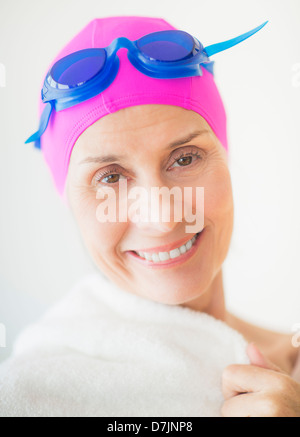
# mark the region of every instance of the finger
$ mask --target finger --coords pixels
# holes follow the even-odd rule
[[[280,368],[273,363],[267,358],[266,358],[255,344],[256,343],[249,343],[247,349],[247,353],[250,360],[251,364],[256,366],[284,373]]]
[[[222,375],[222,389],[224,398],[227,399],[242,393],[247,393],[265,391],[270,389],[270,387],[276,387],[280,383],[279,379],[282,378],[282,374],[278,372],[253,365],[241,364],[233,364],[235,365],[230,365],[225,368]]]
[[[268,408],[268,404],[265,400],[264,397],[259,394],[253,393],[249,393],[245,394],[241,394],[237,396],[233,397],[229,399],[224,402],[221,409],[221,413],[222,417],[269,417],[273,415],[272,410]]]

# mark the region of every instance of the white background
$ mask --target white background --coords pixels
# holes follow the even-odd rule
[[[254,36],[233,48],[215,55],[215,78],[227,110],[231,169],[235,207],[235,226],[230,250],[224,265],[224,278],[227,302],[230,310],[250,321],[272,329],[291,332],[293,325],[300,322],[300,281],[299,277],[300,215],[299,195],[300,177],[300,0],[205,0],[153,0],[149,1],[125,0],[103,1],[53,0],[49,1],[33,0],[0,0],[0,63],[4,65],[6,74],[5,87],[0,87],[0,197],[1,203],[0,232],[0,322],[6,325],[6,348],[0,348],[0,360],[9,355],[14,337],[26,324],[34,320],[67,291],[84,275],[93,272],[95,268],[84,248],[73,220],[55,191],[50,174],[39,151],[24,142],[38,127],[38,102],[42,77],[50,62],[62,47],[92,19],[115,15],[142,15],[164,18],[176,27],[194,34],[205,46],[234,37],[251,29],[269,19],[268,24]]]

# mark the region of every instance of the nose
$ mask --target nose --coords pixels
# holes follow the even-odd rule
[[[139,187],[138,192],[138,200],[131,204],[128,210],[128,220],[133,223],[139,230],[144,232],[148,236],[158,236],[162,234],[166,234],[171,232],[179,225],[179,221],[181,221],[182,202],[180,197],[171,194],[172,192],[168,187],[159,185],[155,185],[157,186]]]

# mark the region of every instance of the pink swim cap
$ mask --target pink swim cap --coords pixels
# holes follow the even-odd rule
[[[70,158],[75,143],[79,136],[91,125],[106,115],[127,107],[148,104],[162,104],[179,106],[188,110],[192,110],[201,115],[207,122],[225,149],[228,150],[226,128],[226,115],[223,103],[211,73],[202,67],[203,75],[176,79],[159,79],[146,76],[135,68],[127,58],[127,48],[121,48],[117,54],[120,60],[119,71],[113,83],[100,94],[81,103],[58,112],[53,110],[46,130],[39,141],[45,159],[50,169],[58,192],[67,203],[65,188]],[[93,20],[64,47],[50,65],[47,71],[61,58],[74,52],[85,48],[106,47],[116,38],[123,36],[133,41],[149,33],[159,31],[177,29],[162,18],[134,16],[112,16]],[[43,111],[45,105],[40,98],[39,107],[39,116]]]

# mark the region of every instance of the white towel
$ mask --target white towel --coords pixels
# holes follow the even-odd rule
[[[222,370],[228,365],[234,363],[250,363],[246,354],[246,342],[242,336],[222,322],[208,315],[179,306],[160,304],[124,291],[96,273],[83,278],[70,292],[38,321],[22,332],[15,344],[13,355],[0,366],[0,416],[29,417],[188,417],[219,417],[223,400],[221,385]]]

